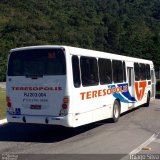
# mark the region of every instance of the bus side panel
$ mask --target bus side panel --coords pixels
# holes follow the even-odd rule
[[[73,122],[75,127],[78,126],[90,123],[101,120],[109,118],[113,117],[112,116],[112,111],[113,103],[115,99],[112,95],[98,96],[98,94],[94,94],[99,92],[97,91],[101,91],[107,86],[91,86],[93,87],[88,87],[74,88],[73,91],[72,96],[74,97],[72,100],[72,104],[70,104],[70,107],[72,107],[73,115]],[[95,95],[96,97],[92,96]]]
[[[93,122],[103,120],[109,118],[113,117],[112,116],[112,109],[113,107],[110,103],[109,105],[105,105],[100,108],[97,109],[93,111]]]

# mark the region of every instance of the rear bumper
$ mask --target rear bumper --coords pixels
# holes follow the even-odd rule
[[[8,112],[7,113],[7,120],[8,122],[19,123],[25,123],[40,124],[58,125],[64,126],[67,127],[73,127],[72,122],[72,114],[68,114],[67,116],[60,117],[59,115],[58,117],[52,116],[47,116],[31,115],[13,115]]]

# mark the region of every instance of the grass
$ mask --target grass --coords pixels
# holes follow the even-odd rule
[[[156,94],[160,94],[160,91],[156,91]]]
[[[4,119],[6,116],[6,99],[5,101],[6,97],[6,93],[5,89],[0,88],[0,119]]]

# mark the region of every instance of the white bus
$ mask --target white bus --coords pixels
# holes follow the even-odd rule
[[[8,59],[7,82],[7,118],[8,122],[30,123],[60,125],[68,127],[75,127],[87,124],[109,118],[111,118],[113,122],[117,122],[120,116],[120,114],[143,104],[149,107],[150,100],[155,98],[155,75],[153,61],[107,53],[96,51],[65,46],[60,46],[48,45],[46,46],[36,46],[11,49]]]

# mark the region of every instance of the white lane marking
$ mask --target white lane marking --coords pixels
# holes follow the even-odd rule
[[[128,160],[131,156],[136,154],[141,151],[144,147],[146,147],[151,143],[157,141],[156,138],[159,136],[160,132],[158,133],[153,134],[148,140],[147,140],[135,149],[132,151],[127,155],[120,159],[121,160]]]
[[[138,147],[129,153],[129,155],[136,154],[142,150],[142,148],[146,147],[147,146],[152,142],[155,141],[159,134],[160,133],[156,133],[154,134],[147,140]]]
[[[157,139],[153,142],[160,143],[160,139]]]
[[[7,119],[3,119],[1,120],[0,121],[0,125],[2,125],[6,123],[7,123]]]

